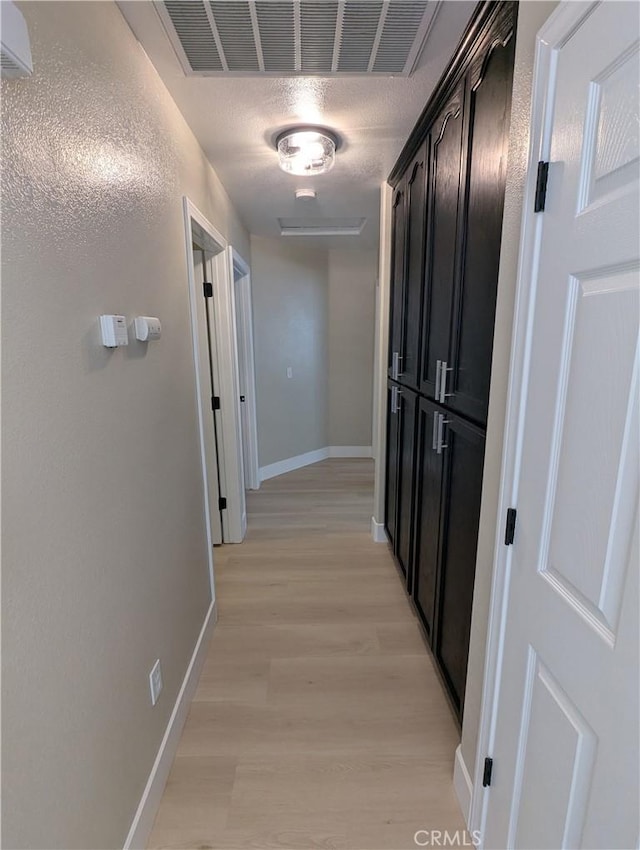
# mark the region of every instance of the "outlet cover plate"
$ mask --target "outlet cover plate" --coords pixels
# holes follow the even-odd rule
[[[160,663],[160,659],[157,659],[149,675],[150,692],[152,705],[155,706],[157,702],[163,686],[161,667]]]

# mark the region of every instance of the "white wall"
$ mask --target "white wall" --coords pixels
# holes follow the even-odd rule
[[[326,447],[328,443],[328,292],[326,251],[307,248],[282,239],[251,237],[253,308],[259,459],[261,467]],[[293,378],[287,378],[287,366],[292,368]]]
[[[249,260],[249,239],[222,186],[114,3],[21,3],[31,34],[35,73],[29,80],[2,81],[3,198],[2,244],[3,354],[3,654],[3,846],[14,848],[118,848],[124,842],[210,601],[187,290],[182,197],[185,193]],[[96,319],[103,312],[158,315],[164,324],[162,340],[111,352],[99,346]],[[162,662],[165,688],[155,709],[150,706],[147,675],[157,656]]]
[[[367,447],[372,445],[372,408],[376,279],[377,273],[377,250],[331,249],[329,256],[329,445],[334,446],[360,446]]]
[[[483,681],[496,526],[504,522],[504,517],[497,517],[497,510],[503,443],[512,328],[523,200],[528,159],[532,80],[536,34],[556,6],[556,2],[541,2],[537,0],[526,0],[519,4],[511,120],[508,170],[501,250],[486,446],[473,609],[462,735],[462,757],[470,775],[474,774]]]

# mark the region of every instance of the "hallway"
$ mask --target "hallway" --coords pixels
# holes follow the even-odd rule
[[[260,491],[248,494],[249,530],[245,543],[216,550],[216,588],[219,620],[150,840],[150,848],[344,848],[348,850],[402,850],[415,847],[413,836],[419,829],[459,830],[464,826],[450,779],[458,731],[386,546],[372,544],[369,531],[373,485],[373,464],[371,460],[331,459],[264,482]]]

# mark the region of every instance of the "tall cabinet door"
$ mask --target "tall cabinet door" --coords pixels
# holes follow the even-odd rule
[[[416,461],[414,554],[412,595],[430,642],[433,642],[437,577],[438,572],[443,454],[438,452],[439,408],[422,397],[419,401],[417,430]]]
[[[411,564],[413,497],[415,474],[415,442],[417,399],[416,393],[405,387],[400,387],[398,391],[399,423],[399,444],[396,534],[394,552],[408,584],[411,576]]]
[[[437,593],[437,615],[434,649],[458,712],[462,715],[468,656],[483,471],[485,439],[482,430],[447,412],[441,414],[439,448],[444,459],[441,524],[441,562]]]
[[[385,507],[385,530],[392,545],[395,550],[398,485],[399,449],[399,422],[400,418],[398,398],[399,386],[388,381],[387,392],[387,433],[386,466]]]
[[[436,398],[439,392],[441,364],[449,359],[449,342],[457,253],[463,135],[463,87],[460,86],[435,120],[430,133],[431,155],[431,172],[429,184],[429,200],[426,255],[427,270],[423,309],[423,337],[420,391],[431,398]]]
[[[454,311],[451,360],[443,377],[441,401],[460,413],[480,423],[486,423],[490,380],[507,161],[509,125],[515,39],[510,37],[511,28],[503,35],[507,43],[493,41],[478,54],[467,78],[468,92],[468,127],[467,184],[464,223],[464,256]]]
[[[422,301],[424,282],[425,233],[426,213],[426,187],[428,171],[428,144],[425,142],[407,172],[406,195],[407,220],[406,225],[406,287],[401,355],[399,367],[399,380],[404,384],[418,389],[420,378],[420,337]]]
[[[400,360],[402,353],[405,315],[406,279],[406,180],[403,179],[396,189],[393,197],[392,216],[391,292],[388,376],[394,380],[398,380],[400,369]]]

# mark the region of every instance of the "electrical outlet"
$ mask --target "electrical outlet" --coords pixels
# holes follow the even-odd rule
[[[155,663],[149,675],[150,692],[152,705],[154,706],[157,702],[163,686],[161,667],[159,658]]]

